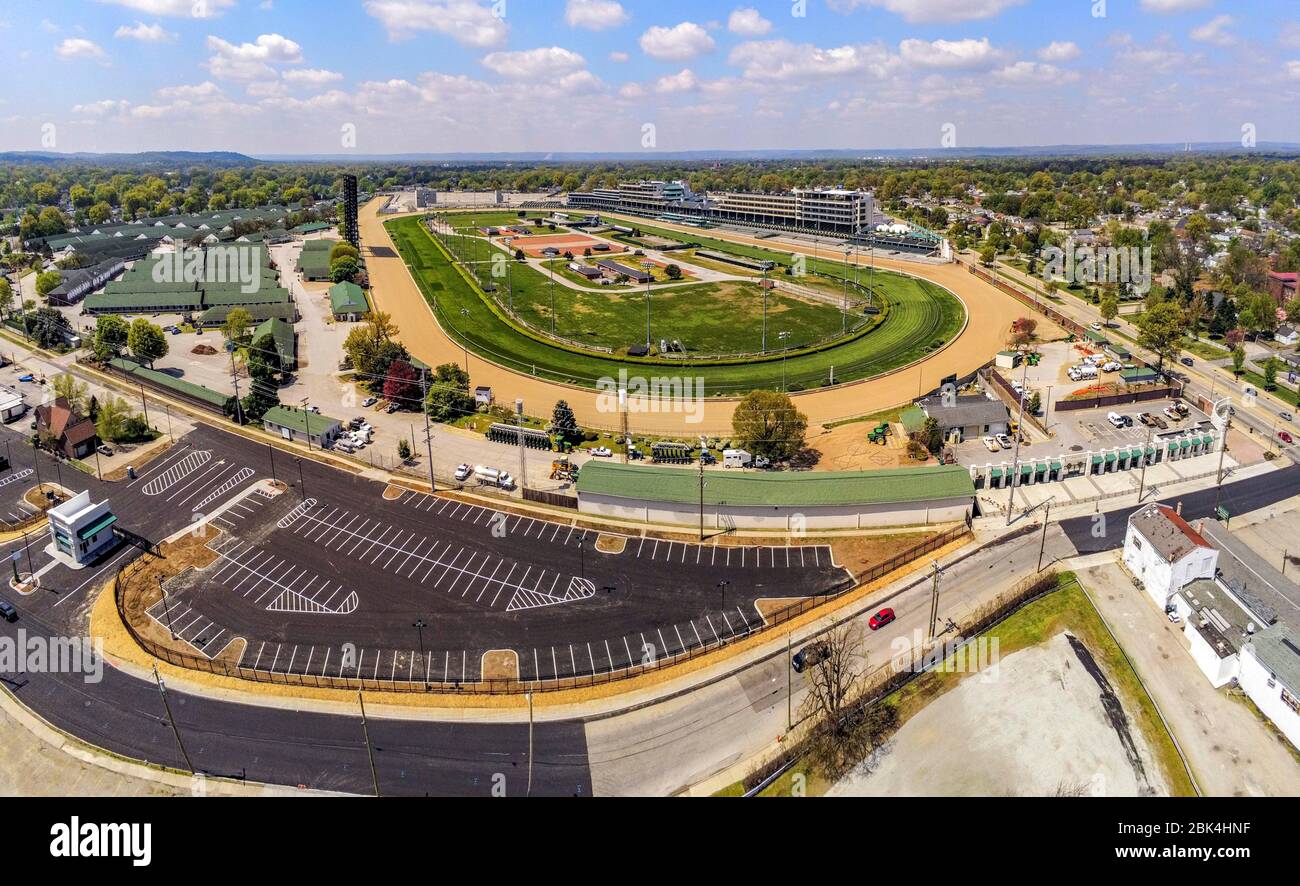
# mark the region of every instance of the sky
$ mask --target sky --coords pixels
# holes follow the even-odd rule
[[[1300,4],[1290,0],[773,0],[0,0],[0,41],[10,62],[0,83],[0,150],[96,151],[229,150],[257,156],[469,152],[628,152],[787,149],[872,149],[1199,142],[1258,144],[1300,141]]]

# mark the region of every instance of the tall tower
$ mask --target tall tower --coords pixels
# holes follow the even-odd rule
[[[358,226],[358,185],[357,176],[350,174],[344,174],[343,181],[344,221],[347,231],[347,240],[355,248],[360,248]]]

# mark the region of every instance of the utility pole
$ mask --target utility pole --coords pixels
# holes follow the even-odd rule
[[[928,638],[931,643],[935,638],[938,611],[939,589],[942,571],[939,566],[937,560],[932,561],[933,579],[929,623],[929,632]]]
[[[237,372],[235,364],[233,343],[229,349],[232,381],[234,390],[234,417],[237,424],[243,425],[242,411]],[[143,398],[143,388],[142,390],[142,400]]]
[[[1232,421],[1231,414],[1227,414],[1221,440],[1220,441],[1220,453],[1216,476],[1216,484],[1215,511],[1217,515],[1220,506],[1223,478],[1224,478],[1223,465],[1227,447],[1227,440]]]
[[[425,424],[427,453],[428,461],[429,477],[431,488],[431,493],[436,492],[436,487],[434,467],[434,463],[432,455],[432,437],[431,426],[427,408],[423,409]]]
[[[1045,511],[1042,536],[1040,544],[1037,572],[1042,572],[1042,563],[1044,558],[1045,548],[1048,526],[1050,519],[1050,510],[1052,501],[1049,498],[1045,503]]]
[[[271,472],[273,482],[276,482],[277,480],[274,462],[274,448],[272,444],[267,444],[270,461],[270,474]]]
[[[1142,468],[1140,476],[1140,482],[1138,500],[1139,506],[1143,499],[1145,488],[1145,477],[1147,466],[1147,450],[1149,449],[1154,429],[1154,425],[1148,425],[1148,433],[1144,444],[1142,456]]]
[[[703,449],[703,439],[702,442],[702,449],[699,464],[699,541],[703,543],[705,534],[704,523],[704,502],[705,480]]]
[[[361,722],[363,729],[363,734],[366,746],[375,794],[376,798],[380,796],[379,784],[372,746],[368,731],[368,725],[364,705],[364,699],[362,691],[358,691],[358,697],[360,706]]]
[[[516,399],[516,406],[517,420],[520,454],[520,485],[521,495],[526,483],[526,453],[524,433],[524,401],[521,399]]]
[[[1007,511],[1007,526],[1011,524],[1014,511],[1014,495],[1019,477],[1019,451],[1024,424],[1025,396],[1027,385],[1027,371],[1029,363],[1027,355],[1022,354],[1024,361],[1024,367],[1022,377],[1022,383],[1019,400],[1019,409],[1014,442],[1012,473],[1009,485],[1010,489]]]
[[[531,796],[533,770],[534,748],[534,718],[533,695],[531,691],[526,693],[528,705],[529,719],[528,742],[528,763],[526,796]]]
[[[622,436],[624,443],[623,464],[627,464],[630,458],[629,453],[631,442],[629,427],[627,396],[626,387],[619,389],[618,397],[620,413]]]
[[[183,742],[173,715],[171,711],[165,688],[155,664],[153,667],[153,671],[167,717],[186,767],[194,775],[195,770]]]
[[[786,669],[787,675],[787,733],[791,731],[792,727],[792,671],[793,673],[792,660],[791,635],[787,632],[787,665]]]

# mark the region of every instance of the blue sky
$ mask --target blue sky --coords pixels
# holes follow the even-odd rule
[[[64,0],[0,4],[0,40],[12,53],[0,94],[0,150],[125,151],[156,149],[235,150],[257,155],[477,151],[610,151],[802,148],[940,148],[946,131],[962,146],[1208,141],[1238,142],[1249,125],[1260,142],[1300,141],[1300,7],[1290,0],[797,0]]]

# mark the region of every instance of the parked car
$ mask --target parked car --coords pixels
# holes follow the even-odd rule
[[[352,454],[355,450],[355,448],[349,439],[342,438],[334,441],[333,448],[338,451],[341,451],[347,454]]]
[[[362,402],[363,408],[367,408],[373,405],[378,402],[378,398],[373,396],[367,396]]]
[[[1181,623],[1181,618],[1177,612],[1173,610],[1168,610],[1166,613],[1168,620],[1175,625]]]
[[[1141,424],[1149,427],[1155,425],[1154,417],[1148,412],[1139,413],[1138,419]]]
[[[1169,427],[1168,423],[1162,418],[1159,416],[1152,416],[1153,420],[1157,429],[1161,430],[1165,430]]]
[[[1294,441],[1291,435],[1287,431],[1279,432],[1279,439],[1283,442],[1289,445],[1293,443]]]
[[[1183,357],[1178,361],[1183,365],[1189,367],[1194,367],[1194,359],[1187,357]]]
[[[1292,414],[1284,411],[1279,413],[1279,417],[1284,421],[1293,422],[1294,420]]]
[[[760,469],[769,469],[772,465],[771,460],[765,456],[755,456],[753,463],[753,467]]]
[[[595,447],[590,450],[590,454],[595,457],[612,457],[612,450],[607,447],[599,446],[600,447]]]
[[[1116,412],[1112,411],[1108,413],[1107,418],[1108,422],[1117,429],[1121,429],[1125,427],[1124,417]]]
[[[1104,328],[1100,322],[1095,322],[1090,325],[1090,328],[1094,331],[1100,331]]]
[[[472,473],[473,470],[470,465],[462,463],[457,468],[454,474],[454,477],[457,482],[462,482],[468,479]]]
[[[1122,364],[1116,361],[1111,361],[1106,363],[1101,367],[1103,372],[1116,372],[1122,369]]]
[[[791,665],[795,673],[801,673],[808,667],[814,666],[827,658],[830,654],[830,645],[824,641],[818,641],[804,647],[793,655]]]
[[[1011,449],[1013,446],[1013,442],[1009,436],[1005,434],[997,434],[995,438],[1000,447],[1004,449]]]
[[[878,612],[869,619],[869,625],[871,630],[875,631],[893,622],[896,618],[895,611],[891,608],[884,608]]]
[[[0,618],[2,618],[7,622],[12,623],[17,621],[18,615],[16,608],[11,604],[5,601],[0,601]]]
[[[106,445],[101,444],[97,447],[97,451],[102,455],[107,456],[111,456],[115,453],[112,448]]]
[[[982,438],[982,442],[988,451],[993,452],[998,452],[1001,448],[997,441],[992,436],[986,436]]]

